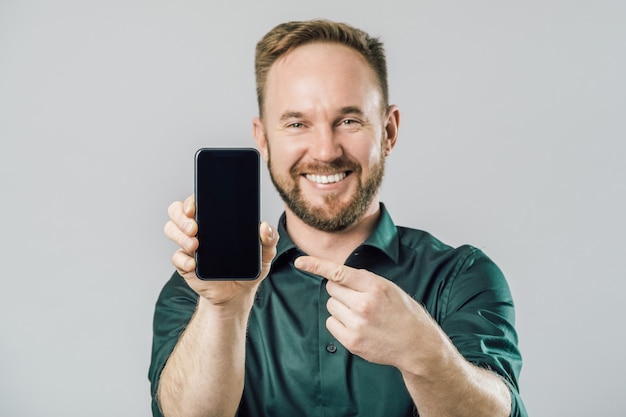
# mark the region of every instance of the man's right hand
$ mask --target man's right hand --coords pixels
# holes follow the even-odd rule
[[[272,260],[276,254],[276,247],[279,237],[277,231],[266,222],[260,224],[260,233],[262,248],[262,270],[258,279],[250,281],[214,281],[200,280],[195,273],[196,264],[194,255],[199,243],[196,237],[198,227],[195,218],[195,196],[191,195],[184,202],[178,201],[172,203],[168,209],[169,219],[164,228],[165,235],[180,247],[172,256],[172,261],[178,272],[186,281],[191,288],[214,305],[223,305],[238,301],[245,302],[256,290],[261,281],[266,277],[269,272]],[[220,239],[220,236],[214,236],[215,239]]]

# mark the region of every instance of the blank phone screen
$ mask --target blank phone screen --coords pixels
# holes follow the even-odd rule
[[[257,278],[260,272],[260,241],[259,234],[260,208],[259,153],[254,149],[205,149],[196,152],[195,171],[196,219],[198,226],[198,235],[199,245],[196,255],[196,274],[200,279],[247,280]]]

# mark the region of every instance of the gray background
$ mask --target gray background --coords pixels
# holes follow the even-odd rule
[[[169,257],[175,248],[162,234],[168,204],[193,192],[193,153],[201,146],[252,146],[251,119],[256,114],[253,78],[253,49],[257,40],[274,25],[286,20],[325,17],[352,23],[382,37],[388,48],[392,101],[402,108],[400,142],[390,159],[382,196],[399,224],[425,229],[451,244],[473,243],[492,257],[506,273],[517,302],[518,326],[525,363],[521,380],[523,395],[531,416],[623,416],[626,335],[621,302],[626,286],[623,267],[626,201],[624,197],[626,86],[626,4],[621,1],[392,1],[238,2],[117,0],[100,2],[77,0],[37,1],[0,0],[0,183],[2,192],[0,250],[0,416],[149,416],[148,378],[153,303],[172,270]],[[263,207],[265,218],[275,223],[282,206],[265,176]]]

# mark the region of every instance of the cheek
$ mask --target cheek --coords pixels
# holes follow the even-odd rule
[[[381,158],[383,150],[382,147],[378,146],[380,147],[373,148],[371,152],[370,153],[370,166],[373,165],[378,164]]]
[[[378,164],[384,155],[384,147],[382,143],[382,139],[378,138],[373,141],[368,149],[363,151],[362,158],[361,160],[368,165],[363,168],[371,167]]]
[[[291,177],[290,172],[293,167],[294,163],[293,157],[283,151],[284,152],[278,152],[273,150],[269,153],[269,157],[268,168],[271,172],[273,176],[284,179]]]
[[[301,160],[306,153],[306,149],[303,145],[304,142],[296,140],[285,140],[277,139],[271,143],[272,147],[269,147],[269,156],[274,167],[289,170]]]

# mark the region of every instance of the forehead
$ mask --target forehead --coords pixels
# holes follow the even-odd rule
[[[343,64],[352,64],[360,66],[369,67],[369,65],[363,56],[355,49],[341,43],[328,41],[314,41],[296,47],[278,58],[272,66],[275,67],[303,64],[305,65],[317,62],[321,59],[330,58],[335,62],[339,61]]]
[[[370,100],[374,94],[378,100],[382,97],[382,92],[374,71],[366,60],[357,50],[341,44],[328,42],[315,42],[300,46],[278,58],[271,67],[269,71],[265,88],[265,97],[266,105],[273,105],[286,100],[294,102],[314,101],[320,105],[324,103],[331,105],[333,100],[343,101],[342,105],[353,105],[358,103],[345,103],[349,101]]]

